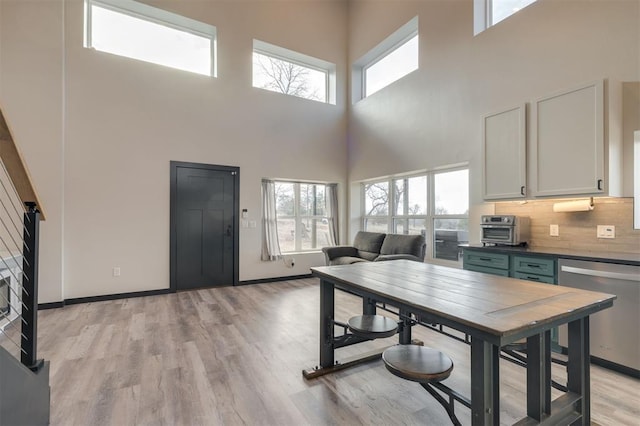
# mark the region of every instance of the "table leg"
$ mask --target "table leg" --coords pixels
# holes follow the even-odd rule
[[[408,311],[401,309],[399,311],[399,315],[402,322],[400,331],[399,332],[399,344],[411,344],[412,340],[412,336],[411,323],[408,318],[412,315]]]
[[[499,425],[500,412],[499,411],[499,348],[478,338],[472,338],[471,343],[471,393],[472,425]]]
[[[324,280],[320,280],[320,367],[325,368],[330,367],[334,365],[334,347],[333,343],[334,335],[334,283]]]
[[[362,302],[363,300],[363,310],[362,308],[363,315],[375,315],[377,310],[376,303],[376,301],[372,299],[367,297],[363,297]]]
[[[567,388],[571,392],[581,395],[581,399],[577,405],[577,411],[583,414],[579,424],[590,425],[590,354],[589,331],[589,316],[576,320],[568,323],[568,355],[567,378]]]
[[[542,334],[532,336],[527,339],[527,415],[537,421],[541,421],[544,414],[550,415],[551,411],[551,331],[548,330]]]

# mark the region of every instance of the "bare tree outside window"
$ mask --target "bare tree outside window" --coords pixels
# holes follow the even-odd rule
[[[326,84],[327,76],[325,72],[256,52],[253,52],[253,86],[264,89],[284,94],[322,102],[326,102]]]
[[[387,215],[389,211],[389,204],[390,200],[389,195],[389,185],[387,181],[365,185],[365,216]]]

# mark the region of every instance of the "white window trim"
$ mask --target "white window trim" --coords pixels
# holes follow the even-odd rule
[[[211,40],[211,77],[217,77],[217,30],[215,26],[191,19],[187,17],[131,0],[84,0],[84,48],[93,48],[91,39],[92,35],[92,4],[109,10],[185,32]]]
[[[367,69],[394,51],[399,47],[415,36],[419,34],[419,21],[418,16],[416,16],[401,27],[356,61],[353,63],[351,76],[352,78],[352,102],[353,104],[365,98],[365,88],[366,82],[365,74]]]
[[[326,77],[326,103],[336,105],[336,95],[337,91],[336,76],[336,65],[330,62],[301,53],[268,43],[254,38],[253,43],[253,51],[257,53],[287,62],[293,63],[300,66],[316,70],[325,73]]]

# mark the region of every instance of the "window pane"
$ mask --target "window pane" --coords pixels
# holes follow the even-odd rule
[[[171,27],[98,6],[92,4],[91,11],[91,46],[97,50],[170,67],[206,75],[211,75],[212,63],[211,39]]]
[[[385,218],[365,218],[364,230],[366,231],[373,232],[388,233],[388,220],[385,216]]]
[[[457,261],[459,258],[459,249],[457,245],[468,242],[468,219],[464,219],[434,219],[434,257],[436,258]]]
[[[425,225],[426,221],[425,219],[394,219],[393,222],[394,225],[393,232],[399,234],[424,235],[426,229]]]
[[[440,173],[435,175],[435,215],[456,214],[468,214],[469,197],[468,180],[468,169],[450,172]]]
[[[291,252],[295,251],[295,219],[292,218],[288,219],[282,219],[278,218],[277,222],[278,228],[278,239],[281,251],[283,253],[287,252]]]
[[[325,185],[307,184],[300,184],[300,216],[322,216],[326,215],[325,210]]]
[[[330,245],[329,238],[329,234],[328,221],[325,219],[315,219],[307,218],[301,220],[301,249],[304,250],[318,249]]]
[[[397,215],[402,215],[402,216],[406,215],[405,206],[405,179],[393,180],[394,191],[395,213]]]
[[[522,9],[523,8],[536,1],[537,0],[492,0],[491,5],[492,10],[491,11],[492,14],[491,23],[493,25],[501,21]]]
[[[408,74],[418,68],[418,35],[415,36],[378,61],[367,68],[365,72],[365,96],[369,96],[374,93]]]
[[[424,219],[408,219],[408,234],[413,235],[425,235],[426,231],[426,220]]]
[[[385,181],[372,184],[365,184],[365,216],[388,215],[389,211],[389,183]]]
[[[294,205],[294,183],[281,183],[275,182],[276,204],[277,217],[286,216],[292,216],[295,214]]]
[[[427,176],[420,176],[410,178],[394,180],[395,214],[400,216],[411,215],[427,215]]]
[[[253,86],[259,88],[312,100],[327,102],[327,73],[319,70],[307,67],[260,53],[253,51]]]
[[[419,176],[408,179],[408,215],[427,215],[427,180],[426,176]]]
[[[393,222],[394,226],[393,229],[393,233],[400,234],[404,234],[407,226],[406,224],[407,220],[405,219],[394,219]]]

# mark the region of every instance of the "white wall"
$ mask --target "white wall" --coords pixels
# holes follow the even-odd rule
[[[479,215],[490,207],[482,203],[481,182],[481,117],[486,114],[584,83],[603,78],[608,80],[610,112],[608,127],[610,141],[615,144],[621,141],[621,82],[639,80],[639,2],[632,0],[588,1],[540,0],[477,36],[473,37],[473,1],[396,1],[354,0],[349,3],[349,62],[353,62],[414,16],[419,15],[420,51],[420,69],[399,81],[352,106],[349,112],[349,181],[355,181],[468,161],[470,166],[471,227],[479,222]],[[470,238],[479,238],[477,229],[471,228]]]
[[[0,16],[0,49],[2,56],[0,67],[0,102],[16,143],[23,154],[45,211],[46,221],[41,222],[40,262],[39,278],[40,282],[39,299],[44,302],[63,300],[63,216],[62,212],[64,144],[63,135],[63,34],[62,30],[63,6],[60,1],[46,1],[1,0],[2,12]]]
[[[40,2],[20,0],[4,2],[2,27],[4,60],[3,101],[8,106],[9,116],[45,204],[48,219],[62,223],[56,235],[43,235],[42,255],[54,250],[48,244],[61,248],[57,265],[41,263],[41,302],[98,295],[169,288],[169,164],[170,160],[240,166],[240,207],[249,211],[250,219],[260,223],[260,179],[272,177],[338,182],[343,187],[346,181],[345,51],[346,37],[346,5],[342,2],[270,1],[242,2],[218,2],[148,1],[154,5],[217,26],[219,55],[218,78],[214,79],[98,52],[83,48],[83,2],[78,0]],[[338,64],[338,105],[327,105],[251,88],[251,57],[253,37]],[[283,263],[260,262],[261,237],[259,229],[240,229],[240,280],[306,274],[310,265],[324,264],[322,254],[297,256],[295,269],[286,269]],[[112,266],[121,266],[122,275],[116,279],[110,275]],[[63,265],[63,283],[50,278]],[[59,43],[64,33],[63,50]]]

